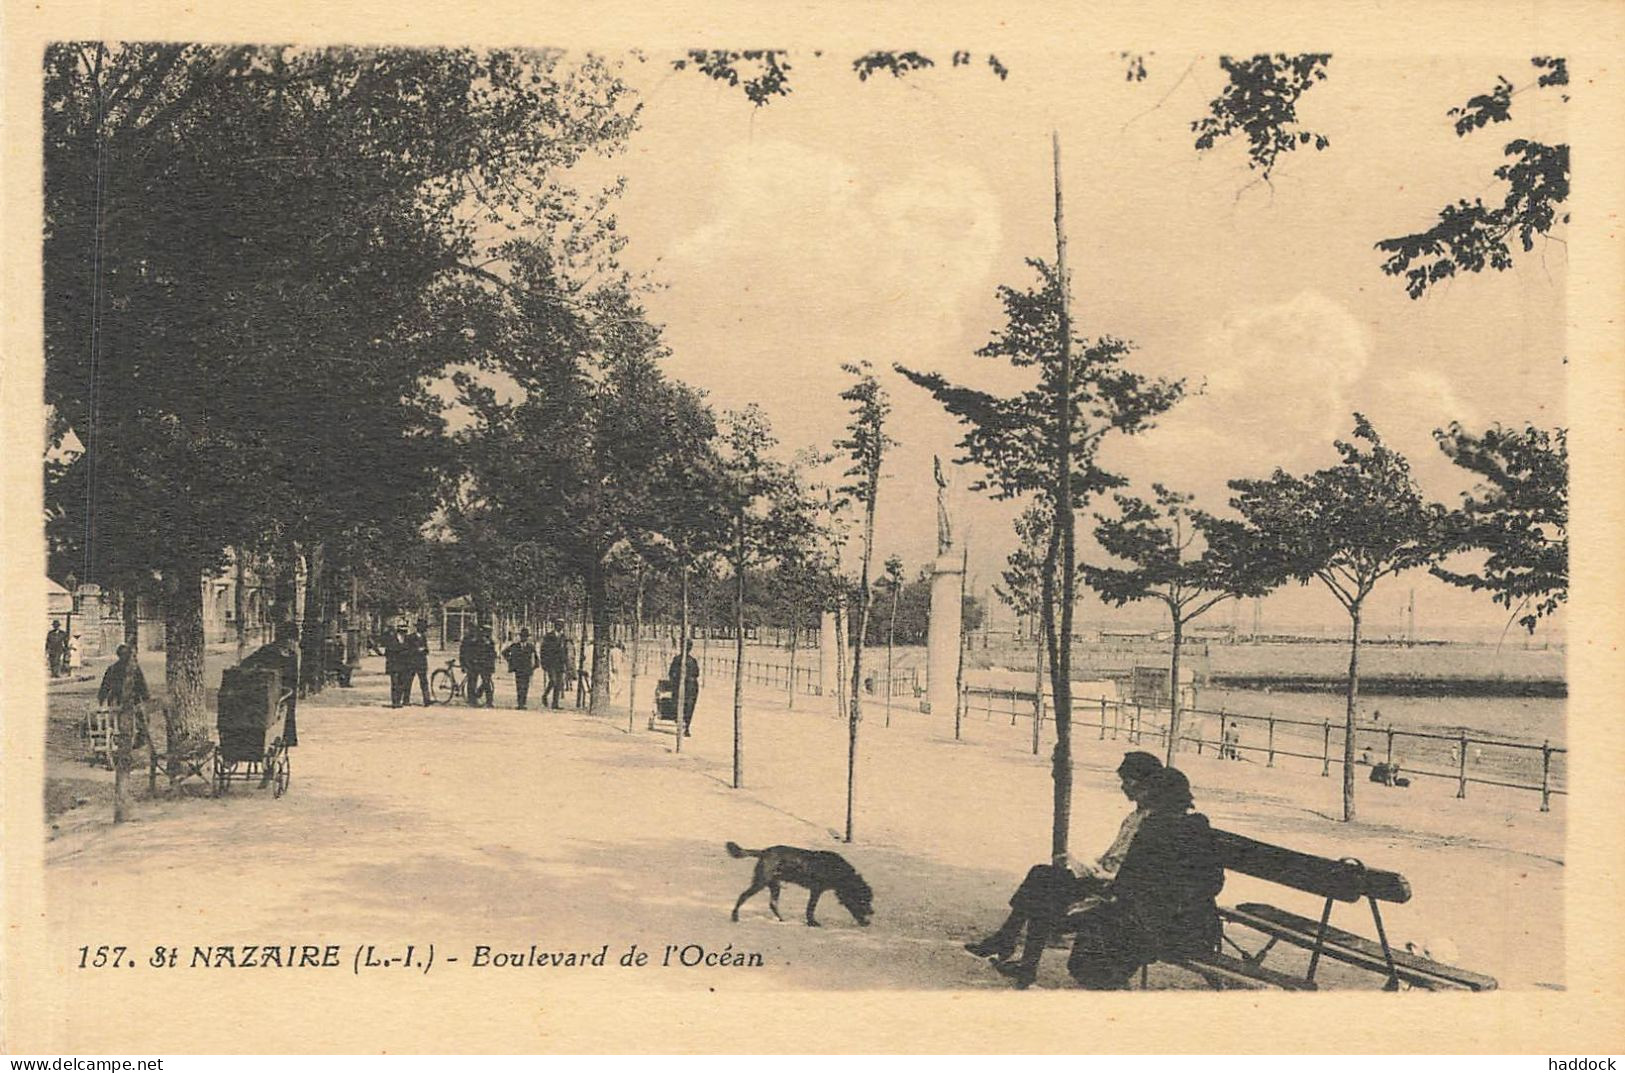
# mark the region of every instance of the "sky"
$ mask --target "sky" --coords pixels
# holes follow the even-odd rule
[[[1449,422],[1564,424],[1565,245],[1543,240],[1509,272],[1460,277],[1414,301],[1381,269],[1376,240],[1424,229],[1456,197],[1500,198],[1492,173],[1513,137],[1564,140],[1563,107],[1552,89],[1519,93],[1510,122],[1458,139],[1446,112],[1504,75],[1521,87],[1535,80],[1527,55],[1463,57],[1338,54],[1298,106],[1302,127],[1330,137],[1329,150],[1287,153],[1265,185],[1234,141],[1197,154],[1190,128],[1225,82],[1214,55],[1148,54],[1144,82],[1128,82],[1117,52],[1000,54],[1011,75],[1002,83],[981,65],[858,82],[844,53],[793,56],[792,94],[755,109],[741,93],[650,55],[625,67],[643,102],[641,128],[608,167],[628,179],[618,214],[628,266],[661,284],[647,301],[673,352],[668,371],[705,390],[719,411],[760,403],[786,449],[829,444],[843,427],[841,363],[867,357],[892,395],[895,448],[887,461],[878,512],[876,555],[901,554],[911,573],[936,551],[931,455],[956,458],[957,427],[924,393],[890,371],[894,361],[991,388],[1018,389],[1023,377],[974,352],[1001,322],[996,287],[1033,283],[1025,258],[1054,256],[1051,130],[1059,133],[1075,320],[1082,334],[1116,334],[1138,344],[1131,364],[1147,374],[1185,378],[1193,394],[1148,433],[1112,443],[1103,457],[1144,494],[1153,480],[1196,494],[1200,506],[1223,512],[1227,479],[1329,466],[1358,409],[1411,461],[1426,494],[1453,503],[1468,482],[1435,447],[1430,431]],[[1398,629],[1414,587],[1418,630],[1501,627],[1507,614],[1487,600],[1416,573],[1381,585],[1369,603],[1368,630]],[[989,587],[1014,543],[1009,524],[1017,508],[968,490],[973,472],[953,473],[955,529],[968,540],[973,590]],[[1345,612],[1318,586],[1281,590],[1262,605],[1265,629],[1293,624],[1346,629]],[[1126,616],[1155,622],[1160,604]],[[1101,560],[1086,540],[1079,556]]]

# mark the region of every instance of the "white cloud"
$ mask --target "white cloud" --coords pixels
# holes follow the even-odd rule
[[[1305,290],[1285,302],[1233,311],[1194,349],[1201,357],[1189,379],[1193,395],[1179,404],[1150,434],[1117,443],[1112,461],[1125,466],[1138,485],[1156,480],[1195,493],[1210,507],[1221,507],[1227,496],[1226,479],[1265,475],[1278,466],[1290,470],[1314,468],[1332,462],[1330,441],[1351,431],[1351,412],[1359,407],[1359,387],[1370,367],[1370,346],[1366,330],[1346,307],[1318,292]]]
[[[960,316],[973,297],[991,291],[990,273],[1001,239],[998,203],[978,168],[959,163],[922,159],[906,170],[877,173],[852,167],[838,156],[786,141],[757,141],[724,153],[715,168],[708,218],[668,246],[664,276],[672,282],[661,303],[703,304],[732,313],[727,342],[732,355],[768,362],[792,354],[798,376],[834,383],[838,361],[867,356],[882,365],[898,358],[953,348],[961,332]],[[703,369],[681,370],[708,388]],[[730,361],[731,378],[750,371]],[[704,349],[704,341],[684,339],[684,343]]]

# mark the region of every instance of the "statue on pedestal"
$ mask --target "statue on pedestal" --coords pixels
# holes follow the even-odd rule
[[[951,525],[946,505],[947,483],[940,464],[940,457],[933,455],[934,478],[937,488],[938,556],[945,555],[952,549],[952,540]]]

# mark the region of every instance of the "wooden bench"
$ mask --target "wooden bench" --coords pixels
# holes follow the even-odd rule
[[[1215,952],[1174,962],[1200,975],[1214,986],[1315,989],[1315,975],[1323,958],[1335,960],[1387,977],[1385,990],[1398,990],[1402,983],[1430,990],[1493,990],[1497,985],[1495,978],[1436,962],[1406,951],[1394,951],[1389,944],[1378,902],[1400,904],[1409,901],[1412,890],[1404,877],[1394,872],[1371,868],[1354,859],[1336,860],[1299,852],[1224,831],[1214,831],[1225,870],[1247,875],[1325,898],[1319,921],[1264,904],[1251,902],[1219,909],[1226,928],[1222,945]],[[1329,925],[1334,902],[1356,903],[1362,900],[1368,902],[1377,937],[1376,941]],[[1264,960],[1281,942],[1310,951],[1309,967],[1301,978],[1265,967]],[[1265,937],[1265,945],[1249,952],[1229,934],[1236,926]],[[1233,948],[1235,955],[1224,952],[1223,945]]]

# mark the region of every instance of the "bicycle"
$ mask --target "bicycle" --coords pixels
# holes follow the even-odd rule
[[[457,676],[458,664],[457,659],[450,659],[445,667],[434,671],[430,678],[430,685],[433,696],[441,703],[449,703],[452,699],[464,697],[467,678]]]

